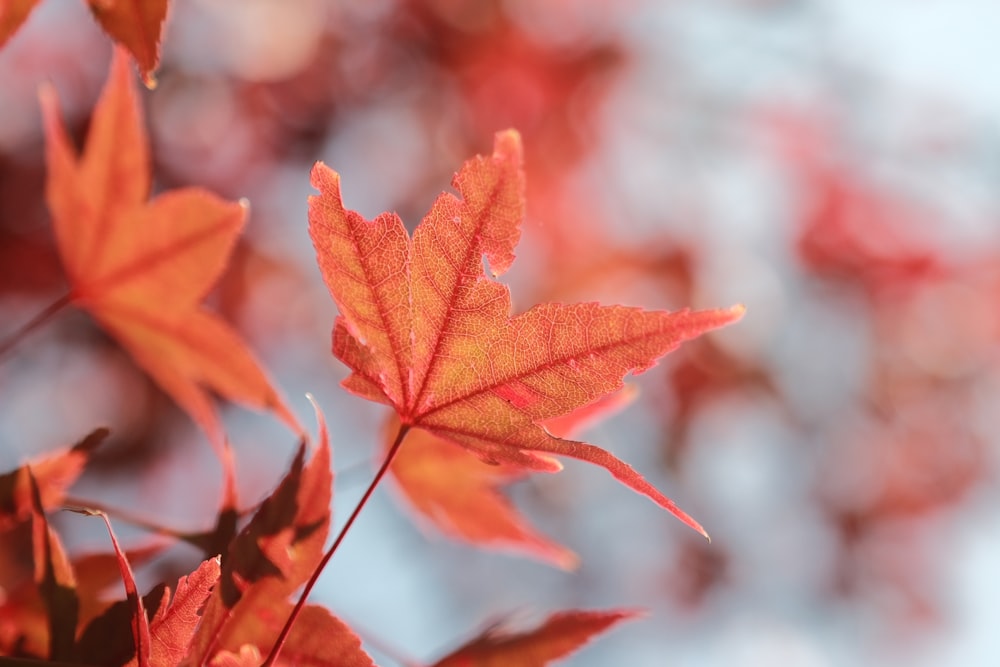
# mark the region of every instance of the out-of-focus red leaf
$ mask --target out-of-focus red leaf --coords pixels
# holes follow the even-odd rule
[[[813,119],[789,116],[780,113],[764,115],[765,124],[776,130],[780,152],[794,174],[804,195],[796,248],[802,261],[811,271],[839,281],[856,284],[871,296],[892,292],[893,288],[908,287],[941,272],[945,263],[939,250],[915,233],[927,219],[928,211],[904,197],[883,191],[852,166],[839,164],[831,159],[836,141],[830,127]]]
[[[121,579],[117,558],[114,554],[91,554],[72,559],[70,570],[74,573],[78,605],[77,638],[74,652],[76,661],[93,664],[123,664],[135,651],[128,628],[130,620],[129,614],[123,603],[121,612],[109,608],[117,606],[100,595],[109,586]],[[48,655],[49,615],[40,590],[29,571],[26,580],[20,571],[5,559],[0,570],[0,585],[5,593],[0,603],[0,655],[20,653],[37,657]],[[127,558],[133,563],[145,561],[162,550],[163,544],[130,551]],[[19,543],[24,537],[19,526],[17,531],[4,532],[1,543],[4,548],[19,549]],[[28,551],[25,561],[31,567],[31,530],[27,533]],[[125,641],[117,642],[111,639],[112,635],[125,637]],[[96,618],[103,618],[96,626],[91,627]]]
[[[931,249],[920,245],[909,231],[920,215],[912,204],[895,200],[857,181],[855,177],[829,169],[800,170],[807,178],[806,189],[813,197],[810,208],[804,214],[797,250],[805,262],[815,271],[860,281],[869,289],[876,290],[898,283],[907,283],[928,276],[941,269],[940,260]]]
[[[106,610],[111,603],[102,593],[110,586],[121,580],[117,555],[110,553],[100,553],[83,555],[73,559],[72,563],[77,581],[77,593],[80,603],[79,627],[85,627],[97,616]],[[167,545],[164,541],[142,547],[126,550],[127,561],[134,566],[140,566],[162,552]]]
[[[394,480],[412,510],[447,536],[482,547],[522,553],[565,569],[573,569],[579,560],[573,552],[537,533],[516,510],[499,488],[526,475],[523,469],[506,464],[489,465],[460,446],[421,429],[414,429],[408,434],[405,446],[401,447],[390,468]],[[390,436],[384,441],[390,444],[399,425],[398,417],[393,414],[387,423],[386,431]]]
[[[504,464],[490,465],[458,445],[421,429],[414,429],[407,437],[406,446],[400,449],[390,468],[393,477],[412,510],[446,535],[478,546],[522,553],[565,569],[573,569],[579,560],[573,552],[537,533],[515,509],[501,492],[500,487],[523,477],[526,473],[522,468]],[[635,389],[628,385],[625,389],[568,414],[543,422],[544,428],[555,436],[564,437],[583,428],[592,421],[624,407],[635,395]],[[384,431],[386,448],[390,445],[399,427],[398,417],[392,415]]]
[[[6,42],[17,30],[21,26],[39,0],[3,0],[0,4],[0,47],[2,47]]]
[[[604,396],[593,402],[576,409],[566,414],[544,420],[541,424],[552,435],[562,438],[573,437],[601,420],[612,416],[629,405],[638,395],[638,389],[633,385],[625,385],[621,390]]]
[[[153,73],[159,63],[162,25],[166,17],[168,0],[87,0],[94,16],[108,35],[128,49],[135,60],[147,87],[154,88],[156,83]]]
[[[685,341],[741,318],[743,307],[705,311],[653,312],[619,306],[543,304],[512,318],[509,289],[483,275],[484,256],[494,277],[507,271],[513,261],[524,207],[520,136],[513,130],[496,134],[493,156],[469,159],[452,181],[462,198],[443,193],[411,238],[397,215],[383,213],[371,222],[343,206],[338,175],[320,162],[313,168],[312,183],[322,194],[309,198],[310,231],[324,278],[341,314],[334,327],[334,354],[354,371],[343,386],[360,396],[393,406],[405,426],[421,428],[469,449],[488,462],[509,464],[529,470],[555,472],[561,467],[550,454],[573,457],[604,467],[619,481],[646,496],[704,535],[704,529],[633,469],[603,449],[589,444],[552,437],[538,422],[568,413],[622,387],[625,373],[640,373]]]
[[[40,457],[13,471],[0,475],[0,531],[5,530],[15,523],[29,518],[33,513],[31,490],[28,472],[29,467],[37,485],[43,511],[51,510],[62,503],[67,489],[73,484],[82,472],[92,451],[108,436],[108,429],[98,428],[69,449]]]
[[[324,608],[316,605],[306,605],[301,611],[274,665],[310,667],[373,667],[374,663],[363,649],[359,638],[349,627]],[[231,641],[238,644],[239,648],[227,649],[214,656],[210,663],[213,667],[231,665],[261,665],[262,656],[268,653],[292,608],[291,603],[285,602],[269,608],[260,607],[252,617],[246,617],[231,637]]]
[[[287,597],[307,580],[321,559],[329,528],[333,478],[329,439],[321,415],[319,443],[309,462],[305,462],[305,444],[300,448],[289,471],[275,490],[261,505],[249,523],[232,542],[223,562],[219,584],[211,595],[193,643],[192,660],[198,663],[208,660],[220,650],[238,651],[244,642],[236,639],[245,623],[260,614],[270,615]]]
[[[363,649],[359,638],[349,627],[324,608],[316,605],[308,605],[303,608],[284,645],[278,659],[277,664],[300,665],[307,667],[373,667],[374,663]]]
[[[76,591],[76,579],[71,564],[57,535],[49,526],[43,505],[40,490],[29,468],[28,473],[32,503],[32,534],[35,568],[35,578],[43,603],[48,613],[49,629],[47,658],[51,660],[72,660],[78,617],[79,603]]]
[[[220,318],[199,304],[221,273],[232,247],[245,222],[246,204],[227,202],[200,188],[174,189],[149,201],[150,165],[147,136],[143,127],[140,106],[129,71],[124,50],[116,49],[108,81],[95,109],[83,155],[78,157],[60,120],[54,90],[44,88],[41,97],[46,139],[47,183],[46,196],[55,227],[57,244],[71,284],[70,302],[86,309],[128,350],[133,358],[206,432],[220,451],[225,449],[225,437],[208,390],[252,407],[272,410],[298,433],[302,430],[242,339]]]
[[[577,650],[597,635],[621,621],[639,616],[639,612],[628,610],[609,611],[570,611],[554,614],[541,625],[533,630],[519,633],[508,633],[496,628],[491,628],[454,652],[435,663],[433,667],[542,667]]]
[[[43,659],[50,653],[50,620],[46,605],[35,582],[30,578],[15,588],[5,588],[3,598],[0,602],[0,655],[14,655],[18,654]],[[4,539],[10,539],[9,533]]]

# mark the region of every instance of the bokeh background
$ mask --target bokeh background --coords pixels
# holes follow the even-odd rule
[[[156,91],[143,93],[157,190],[197,184],[252,203],[251,222],[211,303],[243,332],[306,422],[311,412],[304,392],[315,394],[331,425],[337,471],[336,516],[342,521],[370,478],[383,410],[339,389],[345,370],[328,353],[334,308],[316,267],[306,225],[309,167],[320,158],[342,174],[346,203],[368,216],[395,209],[412,229],[465,157],[490,150],[493,131],[515,126],[525,142],[529,214],[509,281],[518,310],[544,300],[597,300],[669,309],[747,304],[742,323],[688,345],[639,378],[637,403],[584,435],[639,469],[710,529],[711,545],[598,469],[570,461],[560,475],[529,478],[510,493],[535,524],[582,556],[577,572],[455,544],[416,525],[388,486],[375,495],[313,595],[353,625],[381,665],[430,661],[499,619],[525,625],[563,608],[645,607],[647,618],[621,626],[567,662],[572,665],[690,666],[993,665],[1000,654],[1000,519],[997,476],[1000,446],[1000,86],[993,63],[1000,62],[1000,5],[990,0],[873,0],[475,1],[173,0]],[[114,432],[73,494],[181,529],[207,528],[218,503],[219,469],[205,438],[82,312],[65,312],[0,361],[0,462],[5,470],[27,457],[68,445],[100,424]],[[111,48],[80,0],[45,0],[0,54],[0,337],[14,330],[66,290],[46,210],[37,85],[51,79],[78,139],[107,72]],[[237,453],[241,496],[249,505],[273,486],[295,450],[295,438],[270,418],[227,406],[224,416]],[[191,569],[199,554],[180,544],[142,571],[149,583]],[[102,533],[76,515],[59,519],[73,550],[107,550]],[[130,545],[160,539],[118,523]]]

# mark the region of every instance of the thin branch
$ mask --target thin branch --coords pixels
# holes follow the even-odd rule
[[[34,330],[45,323],[64,308],[68,306],[72,302],[73,296],[71,293],[67,293],[55,301],[44,309],[28,322],[15,331],[0,342],[0,360],[11,351],[22,339]]]

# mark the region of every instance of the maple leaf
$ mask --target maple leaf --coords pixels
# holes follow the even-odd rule
[[[82,473],[91,453],[108,435],[108,429],[99,428],[89,434],[71,448],[40,457],[10,472],[0,475],[0,531],[30,517],[33,511],[30,482],[28,473],[29,469],[38,488],[42,511],[53,509],[62,503],[67,490]]]
[[[114,533],[110,521],[104,512],[82,509],[81,513],[98,516],[104,521],[110,537],[126,594],[134,650],[138,667],[149,667],[152,641],[150,631],[150,625],[143,598],[139,595],[132,568]]]
[[[91,11],[106,33],[129,50],[136,62],[147,87],[154,88],[156,83],[153,73],[158,64],[160,55],[161,30],[167,13],[168,0],[143,0],[139,2],[132,0],[87,0]]]
[[[524,633],[507,633],[493,627],[434,664],[433,667],[543,667],[552,661],[566,656],[580,648],[597,634],[603,632],[619,622],[637,616],[639,612],[624,610],[609,611],[568,611],[554,614],[538,627]]]
[[[151,377],[207,432],[214,445],[223,450],[225,437],[207,389],[251,407],[272,410],[299,434],[303,431],[241,338],[220,318],[199,304],[218,277],[245,221],[246,205],[226,201],[200,188],[185,188],[164,193],[147,202],[151,181],[149,151],[138,99],[129,74],[125,50],[116,48],[108,81],[95,108],[83,156],[78,158],[60,121],[55,91],[46,87],[41,92],[48,170],[46,197],[53,218],[57,245],[72,287],[67,300],[89,311]]]
[[[309,199],[310,232],[324,279],[340,311],[333,333],[333,353],[353,371],[343,385],[355,394],[393,406],[405,430],[417,426],[468,448],[488,462],[509,464],[532,470],[555,472],[562,467],[550,454],[576,458],[602,466],[618,480],[645,495],[703,534],[701,527],[627,464],[597,446],[551,436],[539,422],[565,414],[621,388],[624,374],[642,372],[684,341],[740,318],[742,306],[723,310],[659,312],[621,306],[542,304],[512,318],[509,289],[483,274],[484,256],[495,278],[506,271],[513,261],[524,206],[520,137],[514,130],[497,134],[493,156],[468,160],[452,181],[462,199],[444,192],[410,238],[397,214],[383,213],[370,222],[343,206],[338,174],[320,162],[312,170],[312,184],[321,193]]]
[[[412,509],[446,535],[479,546],[511,550],[535,557],[564,569],[574,569],[579,562],[575,553],[536,532],[501,493],[499,487],[524,477],[526,472],[523,468],[509,465],[490,465],[457,444],[422,429],[415,429],[409,435],[408,447],[400,448],[389,469],[401,493]],[[544,421],[544,426],[550,433],[564,438],[581,429],[589,422],[621,409],[637,395],[633,387],[627,386],[622,390],[564,416]],[[392,414],[384,430],[387,451],[399,426],[399,418]]]

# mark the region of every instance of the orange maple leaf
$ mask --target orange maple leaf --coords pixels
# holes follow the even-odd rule
[[[408,428],[416,426],[466,447],[488,462],[509,464],[532,470],[555,472],[562,468],[550,453],[580,459],[605,467],[618,480],[650,498],[704,535],[701,527],[627,464],[597,446],[553,437],[539,422],[568,413],[622,387],[625,373],[641,373],[682,342],[740,318],[742,306],[724,310],[655,312],[621,306],[542,304],[512,318],[509,288],[486,277],[483,268],[484,255],[495,278],[507,270],[513,261],[524,206],[521,142],[515,130],[497,134],[493,156],[470,159],[452,181],[462,198],[443,193],[410,238],[397,214],[382,213],[371,222],[343,207],[338,174],[320,162],[312,170],[312,183],[321,193],[309,201],[310,231],[324,279],[340,311],[333,333],[333,353],[354,371],[343,384],[352,393],[393,406],[403,424],[394,452]]]
[[[605,631],[620,621],[636,617],[640,612],[625,610],[603,611],[588,611],[574,610],[554,614],[535,629],[518,633],[505,632],[496,627],[490,628],[474,639],[435,663],[432,667],[542,667],[579,649],[596,635]]]
[[[129,72],[125,50],[116,48],[108,81],[95,108],[83,156],[78,157],[60,120],[55,92],[48,86],[41,91],[48,170],[46,197],[53,218],[57,245],[72,287],[66,301],[88,310],[154,380],[206,431],[214,444],[221,448],[225,438],[217,414],[206,389],[251,407],[271,409],[297,432],[303,431],[243,341],[223,320],[199,304],[223,270],[230,251],[245,222],[246,204],[226,201],[198,187],[170,191],[147,201],[150,188],[150,157],[140,106]]]

